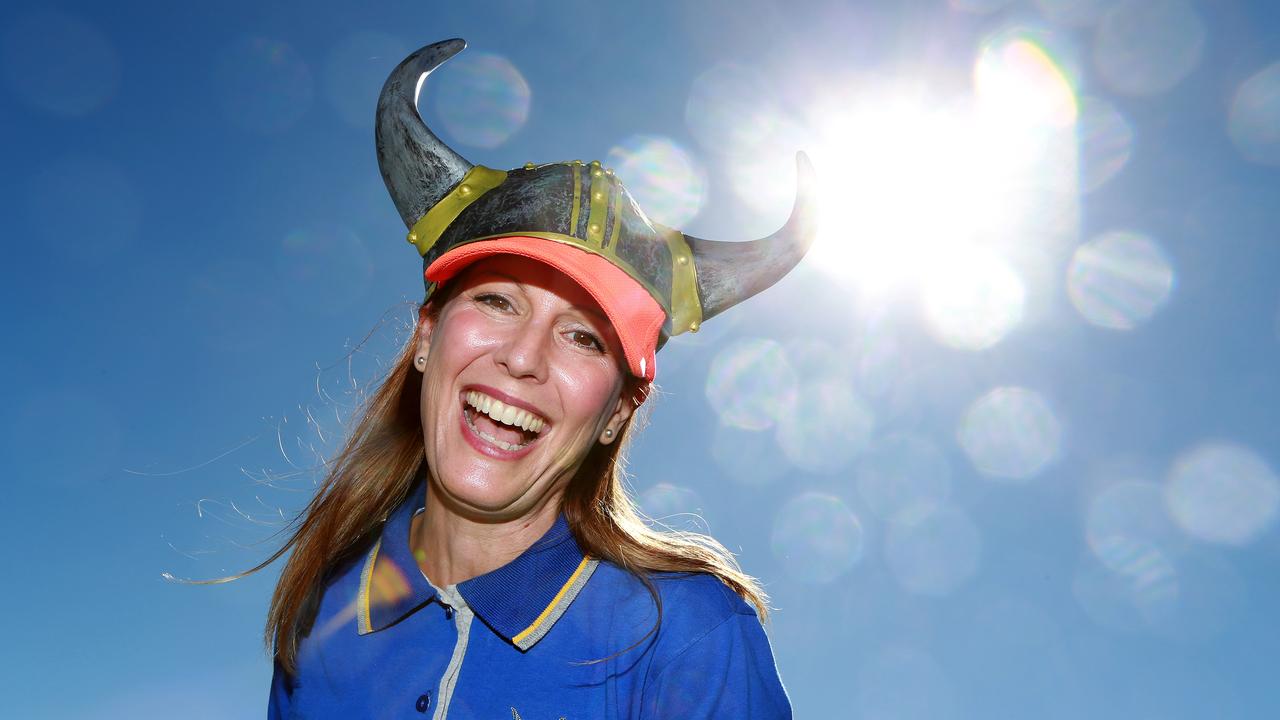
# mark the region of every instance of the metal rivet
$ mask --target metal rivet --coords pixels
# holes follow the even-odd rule
[[[407,237],[407,241],[411,243],[415,243],[419,237],[414,233],[409,233]]]
[[[687,256],[681,255],[677,257],[677,263],[680,265],[685,265],[689,262]]]
[[[609,168],[605,170],[605,174],[611,177],[615,174],[614,173],[613,169]]]
[[[600,166],[600,162],[598,160],[594,160],[589,164],[593,167],[598,167]]]
[[[534,163],[532,162],[528,162],[524,164],[524,169],[528,170],[532,170],[536,167]]]
[[[593,223],[589,225],[589,232],[593,233],[597,233],[600,231],[600,227],[597,223]]]
[[[576,166],[580,166],[584,163],[580,160],[574,160],[573,159],[572,164]]]
[[[597,178],[602,176],[602,171],[598,169],[594,169],[591,173],[593,177],[597,177]]]
[[[593,194],[593,198],[596,200],[600,200],[604,198],[604,196],[603,192],[597,191]]]
[[[465,184],[459,186],[459,191],[461,195],[465,196],[471,193],[472,189],[469,185]]]
[[[689,326],[689,331],[697,333],[701,325],[697,321],[692,321]]]

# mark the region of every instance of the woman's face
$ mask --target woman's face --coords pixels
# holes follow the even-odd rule
[[[417,356],[426,355],[420,405],[427,463],[442,501],[454,511],[481,521],[509,520],[529,516],[557,498],[596,442],[611,442],[633,410],[622,398],[624,381],[622,349],[604,313],[586,291],[555,268],[520,256],[500,255],[477,262],[452,281],[451,294],[436,318],[422,318]]]

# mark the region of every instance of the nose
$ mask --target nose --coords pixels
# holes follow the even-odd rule
[[[513,378],[526,378],[539,382],[545,381],[547,377],[547,353],[549,349],[547,344],[551,338],[551,329],[543,323],[533,319],[528,319],[512,330],[495,356],[496,362],[505,368]]]

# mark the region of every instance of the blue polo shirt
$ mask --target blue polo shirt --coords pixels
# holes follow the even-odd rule
[[[545,535],[509,564],[481,576],[437,590],[421,573],[410,549],[410,522],[425,505],[425,481],[420,479],[406,501],[388,517],[378,541],[363,555],[338,568],[328,581],[310,634],[299,644],[296,676],[286,676],[277,663],[270,696],[268,718],[406,718],[510,720],[696,719],[770,720],[792,717],[789,702],[778,676],[769,643],[753,608],[715,577],[706,574],[658,573],[652,577],[662,601],[662,623],[657,633],[644,640],[658,616],[650,593],[634,576],[614,565],[584,555],[562,515]]]

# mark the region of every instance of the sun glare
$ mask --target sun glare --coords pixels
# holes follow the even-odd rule
[[[822,218],[814,253],[818,266],[843,277],[865,298],[882,301],[905,291],[922,298],[931,317],[949,314],[948,305],[967,306],[979,295],[985,305],[1006,301],[1017,305],[985,310],[999,319],[993,326],[1007,329],[1021,317],[1022,285],[1012,265],[1013,248],[1047,241],[1046,228],[1068,214],[1074,218],[1077,189],[1074,128],[1077,115],[1075,92],[1065,75],[1038,44],[1014,35],[986,43],[976,60],[972,92],[962,97],[920,92],[901,84],[852,90],[853,102],[832,103],[814,114],[818,144],[813,154],[820,178]],[[976,339],[951,343],[965,348],[987,347],[1000,338],[987,333]],[[965,275],[999,262],[1000,271]],[[964,257],[967,247],[978,253],[973,259]]]

